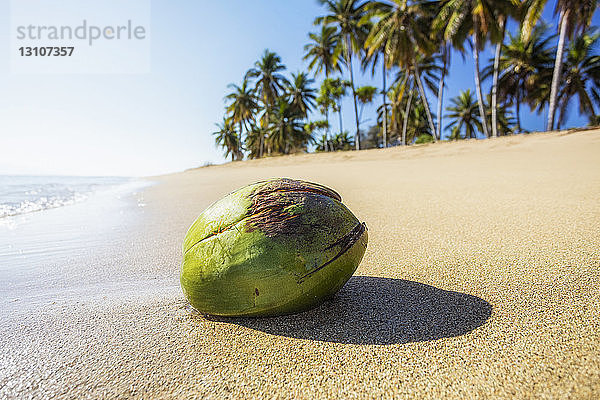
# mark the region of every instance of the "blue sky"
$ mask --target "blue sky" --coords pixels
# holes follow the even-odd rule
[[[308,32],[316,30],[311,21],[323,12],[317,2],[308,0],[196,1],[153,1],[150,26],[151,54],[150,72],[137,74],[15,74],[10,71],[9,31],[4,29],[0,31],[0,107],[0,174],[128,175],[133,176],[167,173],[224,161],[221,150],[215,147],[212,132],[223,114],[223,99],[229,83],[240,83],[243,75],[266,48],[279,53],[290,73],[306,69],[302,56]],[[455,55],[447,83],[446,99],[457,95],[460,90],[474,87],[471,57],[464,59]],[[522,125],[529,130],[541,130],[545,119],[522,107]],[[353,120],[352,103],[349,97],[343,105],[345,127],[352,131]],[[9,0],[0,0],[0,26],[9,26]],[[358,76],[358,84],[380,85],[380,76]],[[587,123],[586,118],[578,118],[573,111],[567,126],[581,126]],[[364,110],[365,125],[373,124],[375,106]],[[553,1],[543,15],[551,21]],[[486,61],[492,54],[492,49],[486,49],[482,58]],[[594,16],[594,24],[600,25],[598,13]]]

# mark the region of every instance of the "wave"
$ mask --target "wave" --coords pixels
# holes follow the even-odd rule
[[[88,199],[91,195],[99,190],[117,186],[130,182],[131,178],[97,177],[56,177],[34,176],[0,176],[0,218],[4,218],[22,214],[32,213],[74,204]]]
[[[32,201],[27,200],[14,205],[8,204],[0,204],[0,218],[45,210],[73,204],[84,200],[88,198],[87,194],[75,193],[71,196],[67,197],[41,197]]]

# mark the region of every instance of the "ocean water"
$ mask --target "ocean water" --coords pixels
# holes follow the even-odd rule
[[[28,305],[43,304],[61,298],[74,302],[84,295],[104,293],[108,288],[118,284],[127,270],[125,257],[139,240],[139,223],[145,219],[144,187],[154,184],[150,181],[131,178],[98,177],[0,176],[0,286],[0,313],[18,310],[30,310]]]
[[[96,192],[132,182],[132,178],[114,177],[81,177],[59,176],[12,176],[0,175],[0,218],[42,211],[76,203],[87,199]]]

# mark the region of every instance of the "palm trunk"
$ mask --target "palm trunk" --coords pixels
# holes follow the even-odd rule
[[[239,140],[238,144],[237,155],[238,159],[241,159],[240,155],[242,152],[241,146],[242,140],[242,128],[243,124],[241,120],[239,123],[239,127],[240,131],[238,140]]]
[[[437,130],[436,135],[438,140],[441,139],[442,114],[443,91],[444,91],[445,76],[447,67],[448,59],[448,53],[447,44],[445,41],[444,45],[443,56],[443,68],[441,74],[438,92],[437,105]]]
[[[260,143],[259,158],[262,158],[264,154],[265,140],[263,132],[261,128],[260,139]],[[265,106],[265,111],[266,125],[268,129],[270,122],[269,106],[267,103]]]
[[[330,130],[329,121],[329,112],[327,108],[326,113],[326,117],[327,127],[325,137],[326,138],[325,143],[325,151],[327,152],[331,151],[328,149],[330,148],[329,143]]]
[[[474,43],[473,48],[474,48],[473,52],[475,68],[475,82],[478,101],[478,105],[482,124],[483,130],[486,137],[490,137],[487,124],[483,101],[480,78],[479,57],[478,25],[476,17],[474,21],[474,26],[473,41]]]
[[[521,129],[520,110],[520,100],[522,99],[517,99],[517,101],[515,105],[516,109],[517,128],[517,132],[521,133]]]
[[[418,67],[415,62],[414,68],[415,70],[414,74],[420,94],[421,99],[423,103],[425,109],[428,122],[434,141],[438,140],[436,138],[435,129],[432,118],[428,102],[421,79],[420,74]]]
[[[343,125],[342,114],[341,101],[340,99],[340,103],[338,107],[339,122],[340,130],[340,134],[343,133]]]
[[[560,13],[559,41],[558,42],[552,81],[549,103],[548,121],[546,130],[553,130],[556,111],[556,105],[558,93],[559,79],[561,72],[563,61],[563,55],[566,35],[568,18],[570,10],[568,9],[563,9]]]
[[[403,146],[406,145],[406,138],[407,128],[409,116],[410,109],[413,95],[413,91],[411,88],[409,91],[409,96],[406,107],[404,116],[402,134],[402,141],[401,143]]]
[[[346,36],[346,40],[347,60],[350,73],[352,91],[353,95],[354,109],[355,113],[356,129],[355,142],[356,146],[356,150],[360,150],[360,136],[358,110],[356,94],[355,86],[354,81],[352,61],[352,56],[350,44],[349,36]]]
[[[491,99],[492,115],[492,137],[498,137],[497,120],[497,89],[499,70],[499,60],[504,37],[505,23],[503,19],[500,23],[501,24],[502,38],[500,42],[496,46],[495,52],[493,78]]]
[[[386,95],[386,71],[385,58],[385,54],[383,54],[383,63],[382,61],[383,69],[383,90],[382,92],[384,113],[383,122],[383,148],[387,148],[387,118]]]
[[[263,134],[261,131],[260,135],[259,144],[259,158],[262,158],[263,156],[263,151],[264,141]]]

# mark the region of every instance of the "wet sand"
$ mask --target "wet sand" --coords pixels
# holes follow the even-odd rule
[[[114,233],[109,244],[67,262],[79,271],[32,302],[40,282],[14,299],[3,301],[4,316],[0,317],[0,398],[131,398],[489,398],[599,398],[600,389],[600,130],[569,133],[538,134],[488,140],[353,152],[280,157],[208,167],[151,179],[160,182],[130,200],[144,203],[143,216]],[[187,307],[177,283],[182,241],[188,226],[204,208],[227,193],[255,180],[280,176],[304,179],[326,184],[340,193],[345,203],[369,227],[369,245],[363,261],[354,276],[333,300],[308,313],[269,319],[225,319],[201,317]]]

